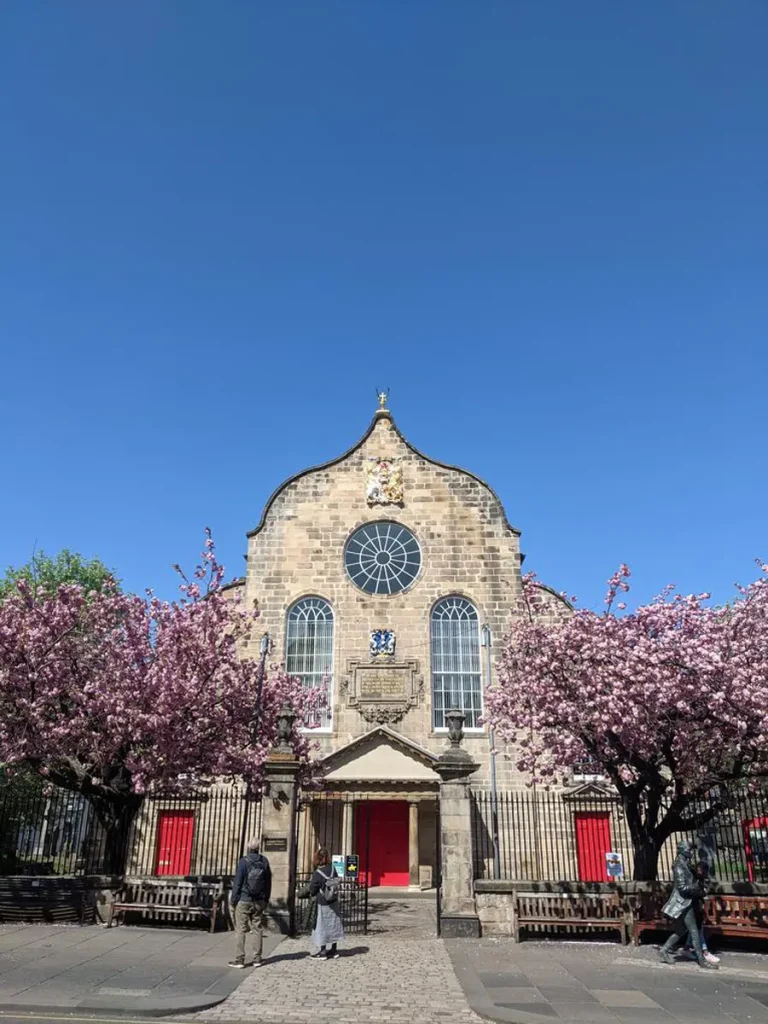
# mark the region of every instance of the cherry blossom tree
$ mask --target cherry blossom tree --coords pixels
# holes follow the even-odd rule
[[[310,775],[310,739],[299,727],[317,718],[318,692],[303,689],[300,681],[273,667],[264,678],[257,721],[254,707],[259,689],[259,662],[243,654],[258,613],[248,611],[221,592],[223,576],[209,531],[201,561],[190,581],[181,572],[181,598],[174,602],[120,593],[115,586],[87,594],[81,584],[63,584],[52,590],[34,589],[23,575],[17,582],[16,594],[0,602],[0,759],[6,771],[31,770],[50,783],[86,796],[105,830],[107,870],[120,871],[128,833],[146,790],[181,791],[219,779],[244,779],[253,789],[261,785],[265,759],[275,740],[278,714],[287,703],[297,714],[292,740]]]
[[[675,831],[698,829],[727,804],[727,787],[754,785],[768,774],[768,566],[759,562],[761,577],[746,587],[738,586],[736,600],[722,607],[708,606],[709,594],[681,596],[669,586],[656,600],[629,613],[617,598],[629,589],[629,568],[622,566],[609,582],[604,613],[580,610],[564,622],[544,624],[535,615],[536,578],[525,577],[522,612],[503,641],[496,686],[487,696],[487,716],[498,737],[514,746],[516,765],[534,781],[552,784],[573,764],[587,760],[597,762],[616,788],[624,808],[634,848],[636,880],[655,880],[660,848]]]

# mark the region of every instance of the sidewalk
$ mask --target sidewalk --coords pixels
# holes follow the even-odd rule
[[[720,971],[701,971],[695,964],[681,961],[672,968],[660,965],[655,946],[632,948],[610,943],[556,941],[515,943],[502,939],[442,941],[435,936],[433,905],[423,900],[373,900],[368,936],[350,936],[341,948],[341,959],[329,962],[309,959],[310,939],[290,940],[272,932],[265,937],[265,965],[259,970],[238,971],[225,966],[233,952],[234,934],[164,928],[0,925],[0,1014],[33,1012],[54,1016],[77,1012],[143,1017],[173,1015],[185,1022],[258,1022],[262,1024],[482,1024],[481,1017],[511,1024],[563,1022],[669,1024],[768,1024],[768,956],[725,952]]]
[[[707,1022],[726,1024],[761,1024],[768,1021],[768,956],[746,953],[723,953],[720,970],[704,971],[692,962],[681,960],[673,966],[660,965],[655,946],[630,947],[592,942],[527,942],[516,944],[503,938],[472,941],[452,940],[445,944],[458,978],[474,1012],[494,1020],[519,1024],[546,1024],[550,1021],[587,1022],[591,1024],[615,1024],[634,1021],[646,1024],[701,1024]]]
[[[115,1015],[158,1016],[172,1013],[185,1014],[215,1005],[231,994],[250,972],[226,967],[234,952],[234,932],[210,934],[204,930],[130,927],[80,927],[76,925],[1,925],[0,930],[0,1011],[4,1013],[99,1011]],[[283,938],[277,932],[265,935],[264,951],[267,956]]]

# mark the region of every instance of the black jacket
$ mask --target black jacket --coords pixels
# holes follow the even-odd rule
[[[250,853],[239,861],[233,886],[231,900],[232,906],[236,906],[239,901],[252,902],[252,898],[246,887],[247,878],[250,868],[261,864],[264,870],[264,893],[261,898],[268,902],[270,898],[272,881],[271,870],[268,859],[259,853]]]
[[[673,866],[673,890],[669,899],[663,908],[663,913],[671,918],[681,917],[691,906],[694,901],[700,899],[703,895],[703,887],[694,874],[688,860],[682,856],[677,856]]]

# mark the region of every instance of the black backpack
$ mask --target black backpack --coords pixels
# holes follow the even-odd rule
[[[257,863],[250,863],[244,887],[247,894],[253,900],[259,900],[264,898],[265,888],[265,877],[266,873],[264,860],[261,857]]]

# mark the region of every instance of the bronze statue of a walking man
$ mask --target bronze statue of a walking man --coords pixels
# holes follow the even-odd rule
[[[662,909],[664,914],[671,919],[674,930],[661,949],[660,956],[662,963],[670,964],[674,962],[671,954],[689,933],[697,962],[701,968],[714,969],[714,965],[705,958],[698,923],[697,909],[704,896],[704,889],[702,883],[694,874],[692,867],[694,848],[690,841],[684,840],[678,844],[676,859],[673,866],[673,890],[669,899]]]

